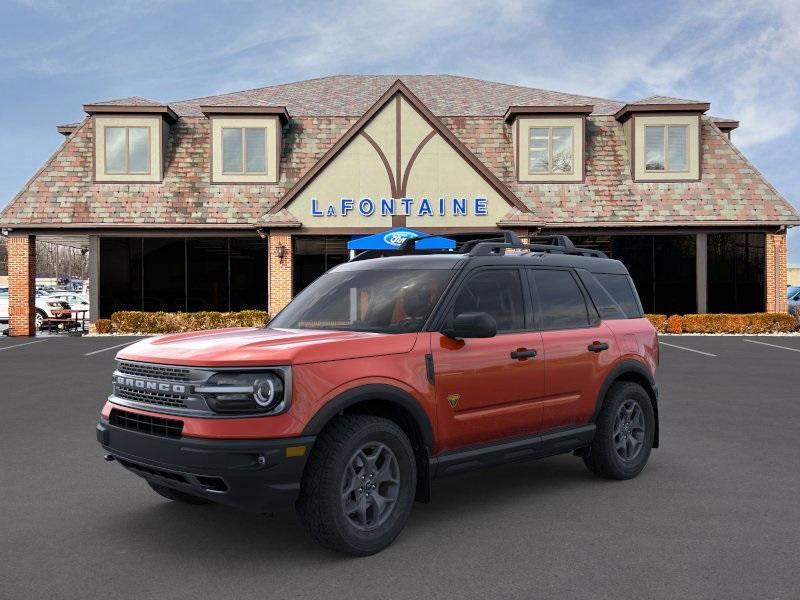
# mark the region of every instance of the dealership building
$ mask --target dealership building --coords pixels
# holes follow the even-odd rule
[[[708,102],[657,96],[628,102],[569,94],[446,75],[334,76],[208,97],[166,103],[135,97],[87,104],[82,122],[58,127],[65,141],[0,214],[0,225],[8,238],[11,335],[32,335],[36,239],[86,248],[89,254],[93,317],[107,317],[117,310],[187,311],[262,308],[273,314],[323,271],[348,259],[348,243],[363,236],[405,228],[460,240],[508,228],[524,238],[567,233],[577,245],[597,248],[624,262],[635,280],[646,312],[665,313],[786,311],[786,228],[800,223],[800,216],[735,146],[736,120],[710,116]],[[388,243],[403,236],[387,235]]]

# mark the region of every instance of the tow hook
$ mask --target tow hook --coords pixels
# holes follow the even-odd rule
[[[115,458],[113,455],[109,454],[105,454],[103,457],[104,460],[108,462],[110,462],[115,460]]]

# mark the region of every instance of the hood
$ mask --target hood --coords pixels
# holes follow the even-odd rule
[[[417,334],[385,334],[361,332],[283,329],[247,328],[225,329],[174,334],[140,340],[117,353],[117,359],[187,366],[256,366],[302,364],[409,352],[413,347]]]

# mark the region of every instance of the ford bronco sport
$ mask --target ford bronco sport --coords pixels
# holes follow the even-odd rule
[[[214,501],[258,513],[294,503],[310,534],[323,545],[353,555],[370,555],[388,546],[402,530],[415,500],[429,502],[432,479],[480,466],[574,452],[594,474],[617,480],[638,476],[658,442],[657,386],[658,341],[624,265],[597,251],[576,248],[561,235],[547,244],[525,244],[508,232],[502,240],[472,240],[456,253],[415,253],[413,239],[404,243],[399,256],[379,258],[360,256],[327,272],[302,292],[264,328],[233,329],[176,334],[139,341],[118,353],[112,393],[103,409],[96,435],[110,459],[145,479],[155,492],[169,499],[193,504]]]

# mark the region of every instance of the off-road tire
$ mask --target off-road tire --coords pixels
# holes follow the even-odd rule
[[[189,494],[164,486],[150,482],[147,484],[159,495],[167,499],[193,505],[209,504],[211,501],[202,497]]]
[[[650,397],[643,387],[633,382],[617,382],[609,389],[596,422],[597,428],[593,442],[583,456],[583,460],[589,470],[598,475],[609,479],[626,480],[637,476],[645,467],[651,451],[654,437],[655,425],[654,413]],[[615,436],[615,423],[623,405],[634,401],[640,407],[644,431],[638,453],[629,459],[623,458],[618,451],[616,445],[618,441]]]
[[[297,504],[299,516],[312,537],[320,544],[330,549],[354,556],[366,556],[379,552],[392,543],[402,530],[413,506],[417,479],[415,455],[407,436],[395,422],[376,416],[354,414],[339,416],[327,426],[319,436],[313,448],[301,482],[301,489]],[[369,530],[359,530],[348,515],[343,504],[343,483],[350,470],[351,462],[360,449],[369,444],[384,445],[395,458],[400,477],[393,508],[382,523]]]

